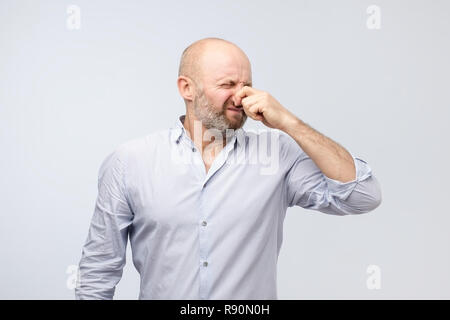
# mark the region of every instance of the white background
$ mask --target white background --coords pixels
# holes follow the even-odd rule
[[[297,207],[288,210],[285,222],[285,233],[278,266],[278,295],[280,299],[335,299],[450,298],[449,176],[449,140],[450,5],[448,1],[177,1],[36,1],[0,0],[0,263],[0,299],[74,299],[74,291],[67,288],[68,266],[78,264],[93,212],[97,189],[97,174],[102,160],[118,145],[130,139],[169,127],[184,110],[184,103],[175,86],[181,51],[195,40],[210,36],[223,38],[234,42],[246,52],[252,63],[254,87],[268,92],[300,118],[369,163],[382,188],[383,200],[380,207],[366,215],[337,217]],[[137,299],[139,290],[139,276],[133,266],[129,247],[128,262],[116,291],[116,299]],[[381,271],[381,289],[371,290],[366,286],[368,265],[378,265]],[[71,30],[67,26],[67,7],[72,4],[81,8],[81,29]],[[367,28],[367,8],[374,3],[381,9],[381,29]],[[245,128],[255,127],[255,122],[249,118]]]

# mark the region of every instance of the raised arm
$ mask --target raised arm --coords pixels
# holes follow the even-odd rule
[[[289,111],[267,92],[245,86],[236,93],[236,98],[241,99],[241,103],[247,115],[253,119],[261,122],[269,127],[283,131],[291,139],[284,138],[285,143],[284,156],[290,166],[287,176],[287,202],[289,206],[296,205],[311,209],[315,209],[326,213],[343,215],[368,212],[376,208],[381,202],[381,192],[379,184],[367,163],[361,159],[356,158],[340,145],[312,128]]]
[[[350,154],[353,163],[355,168],[354,174],[355,178],[351,181],[343,182],[327,177],[316,164],[296,143],[292,138],[287,135],[280,135],[284,141],[284,156],[290,165],[286,177],[286,192],[288,206],[300,206],[304,208],[320,211],[324,213],[338,215],[360,214],[370,212],[380,205],[381,201],[381,191],[379,183],[373,174],[371,169],[367,162]]]

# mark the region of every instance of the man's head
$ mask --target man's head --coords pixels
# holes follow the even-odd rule
[[[180,92],[186,104],[187,112],[194,116],[197,120],[202,121],[203,126],[207,129],[215,128],[223,132],[227,129],[237,129],[243,126],[247,118],[241,105],[241,100],[234,95],[245,85],[252,86],[250,61],[243,51],[233,43],[219,38],[206,38],[195,42],[184,50],[181,58],[177,83]]]

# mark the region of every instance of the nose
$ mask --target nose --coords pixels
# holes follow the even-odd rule
[[[233,93],[232,100],[234,104],[234,106],[241,106],[241,101],[242,99],[238,97],[237,96],[236,94],[244,87],[244,83],[243,82],[239,82],[241,83],[237,84],[235,88]]]

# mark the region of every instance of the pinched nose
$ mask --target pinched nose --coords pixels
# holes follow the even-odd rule
[[[232,100],[234,104],[234,106],[239,107],[237,106],[242,106],[241,103],[241,98],[237,96],[237,93],[245,86],[243,82],[242,82],[235,86],[235,88],[233,94]]]
[[[240,106],[241,106],[241,101],[242,99],[238,97],[234,94],[232,99],[233,103],[233,104],[235,107]]]

